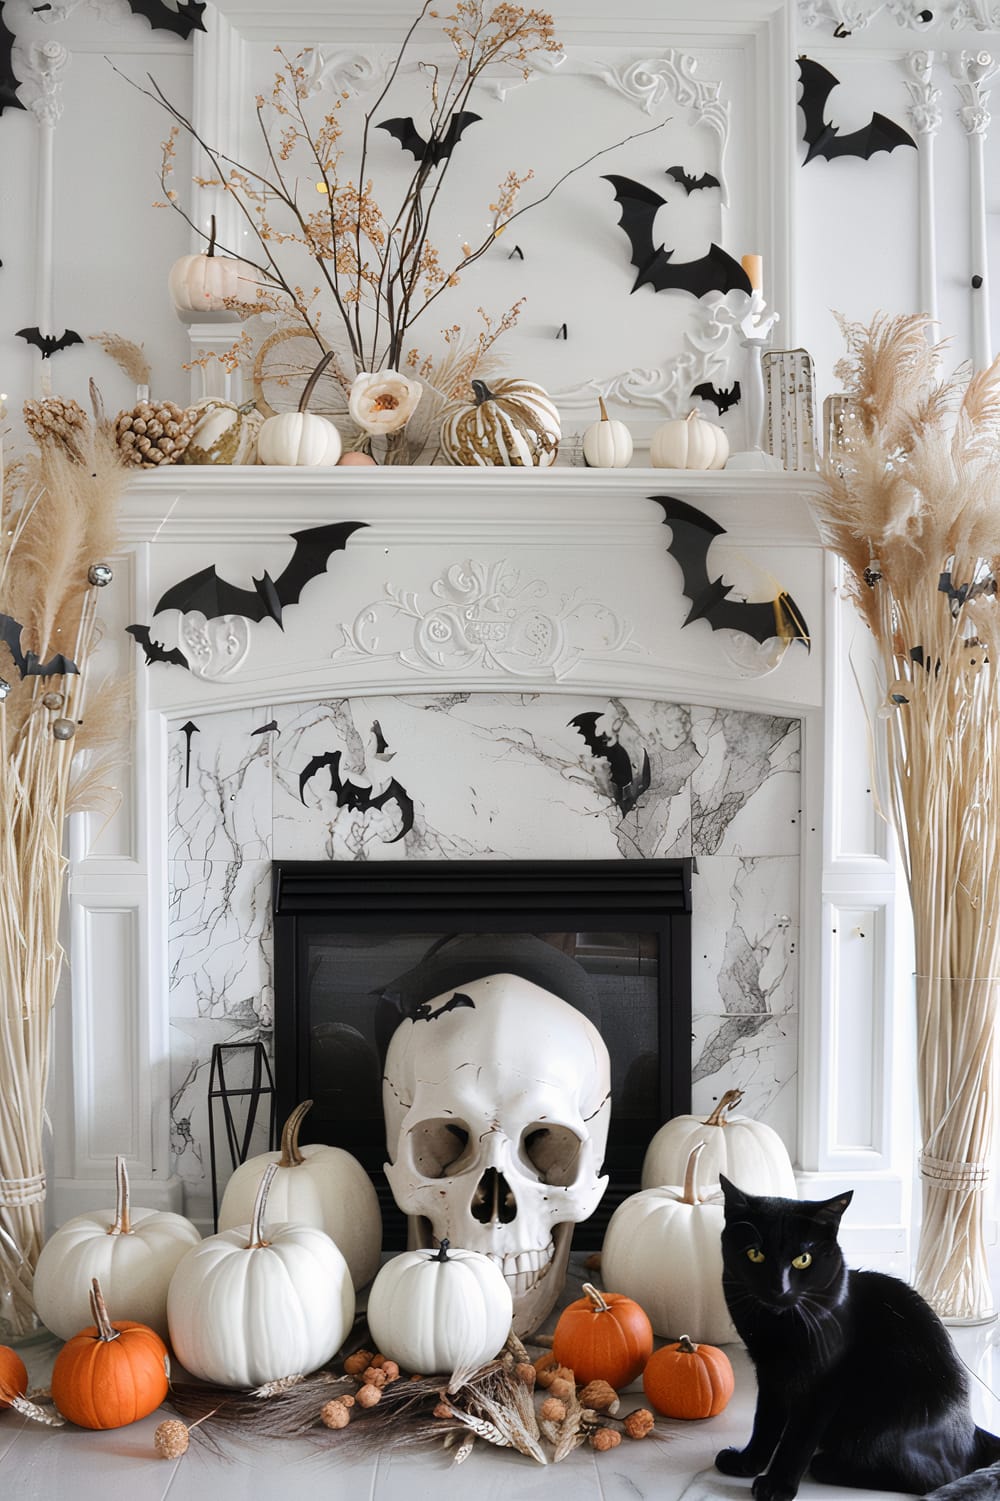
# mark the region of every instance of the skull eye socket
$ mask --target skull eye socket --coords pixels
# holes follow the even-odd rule
[[[545,1183],[565,1187],[575,1182],[580,1170],[581,1139],[566,1126],[546,1126],[540,1122],[528,1126],[522,1134],[519,1147],[519,1154],[523,1162]]]
[[[408,1134],[409,1151],[414,1168],[425,1178],[440,1178],[462,1172],[471,1162],[472,1155],[469,1150],[470,1132],[464,1122],[451,1119],[432,1119],[418,1123]]]

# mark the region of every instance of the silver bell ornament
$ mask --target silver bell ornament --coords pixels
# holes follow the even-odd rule
[[[0,677],[0,702],[3,702],[9,694],[11,690],[11,684],[6,680]]]
[[[45,694],[42,699],[42,703],[45,708],[51,711],[61,708],[64,700],[64,695],[60,692],[52,691]]]
[[[91,565],[88,571],[88,580],[91,585],[103,588],[113,581],[113,570],[109,565],[101,563]]]
[[[71,719],[65,718],[60,718],[53,721],[52,726],[52,732],[55,739],[61,741],[65,741],[70,739],[75,735],[76,729],[76,724]]]

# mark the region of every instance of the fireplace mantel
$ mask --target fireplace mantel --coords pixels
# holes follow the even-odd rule
[[[116,1150],[126,1153],[138,1202],[181,1207],[180,1184],[171,1176],[167,913],[168,736],[219,711],[413,695],[560,695],[735,709],[798,720],[801,736],[799,843],[798,1122],[790,1146],[807,1192],[815,1196],[856,1188],[855,1245],[865,1256],[899,1257],[905,1250],[903,1136],[893,1114],[896,1019],[896,879],[871,794],[855,676],[864,660],[864,637],[839,595],[837,572],[822,547],[811,507],[821,482],[813,475],[744,471],[590,470],[568,466],[549,470],[190,468],[140,474],[126,493],[115,587],[106,591],[105,662],[134,673],[136,709],[131,762],[119,814],[106,828],[83,824],[74,833],[70,891],[71,1005],[61,1010],[53,1109],[56,1119],[52,1212],[57,1223],[92,1203],[94,1179],[106,1181]],[[340,521],[364,522],[282,618],[239,625],[241,658],[212,660],[204,672],[144,661],[123,628],[144,621],[155,639],[173,647],[182,623],[177,611],[153,612],[165,589],[209,566],[244,589],[266,569],[276,577],[291,556],[291,533]],[[809,625],[811,648],[795,641],[778,661],[700,620],[693,623],[656,495],[673,496],[705,512],[728,533],[713,543],[709,567],[749,597],[766,598],[775,586],[787,588]]]

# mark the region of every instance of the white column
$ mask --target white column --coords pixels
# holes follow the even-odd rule
[[[938,315],[935,212],[933,158],[934,139],[941,125],[940,92],[931,82],[935,54],[931,51],[922,50],[909,53],[903,60],[907,76],[906,83],[911,99],[909,116],[918,139],[919,185],[919,309],[936,320]]]
[[[984,87],[1000,65],[986,50],[974,54],[966,52],[951,56],[952,73],[959,81],[956,86],[963,103],[957,114],[968,137],[969,157],[969,272],[971,307],[971,342],[973,362],[976,369],[984,369],[991,363],[992,355],[984,150],[991,119],[988,109],[989,91]]]

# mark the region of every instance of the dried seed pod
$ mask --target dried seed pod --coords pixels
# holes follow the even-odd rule
[[[608,1427],[600,1427],[591,1434],[589,1441],[591,1447],[600,1452],[607,1451],[621,1444],[621,1434],[615,1430]]]
[[[23,406],[23,417],[26,428],[38,444],[52,443],[64,445],[73,457],[82,457],[79,447],[79,440],[87,430],[87,418],[82,408],[71,398],[52,396],[40,400],[28,399]]]
[[[519,1362],[514,1367],[514,1374],[517,1379],[531,1390],[534,1389],[537,1378],[537,1373],[533,1364],[526,1362]]]
[[[620,1404],[618,1394],[608,1382],[600,1379],[596,1379],[588,1383],[582,1390],[579,1398],[582,1405],[596,1411],[613,1415],[618,1411]]]
[[[537,1380],[538,1385],[547,1389],[551,1389],[553,1382],[557,1380],[564,1380],[570,1382],[575,1388],[574,1374],[572,1370],[557,1363],[539,1369],[539,1363],[536,1362]]]
[[[381,1399],[382,1393],[381,1388],[372,1384],[364,1384],[358,1391],[356,1397],[357,1405],[364,1408],[370,1408],[376,1405]]]
[[[567,1415],[567,1407],[563,1401],[553,1397],[548,1397],[541,1405],[539,1412],[540,1417],[552,1422],[563,1422]]]
[[[190,1433],[186,1424],[176,1419],[162,1421],[155,1430],[153,1440],[155,1450],[162,1459],[177,1459],[187,1451],[190,1441]]]
[[[644,1438],[654,1428],[655,1420],[653,1414],[647,1409],[637,1409],[628,1415],[624,1420],[624,1428],[629,1437],[636,1440]]]
[[[344,1359],[343,1368],[347,1375],[360,1376],[363,1371],[373,1363],[374,1353],[367,1350],[361,1350]]]
[[[115,436],[125,462],[144,467],[152,467],[176,461],[188,446],[198,413],[183,411],[171,402],[165,402],[155,407],[149,402],[141,401],[130,411],[121,411],[115,421]]]
[[[323,1405],[320,1411],[320,1419],[327,1428],[337,1430],[345,1428],[350,1421],[351,1413],[346,1403],[339,1399],[332,1399]]]
[[[381,1369],[385,1376],[386,1384],[390,1384],[400,1378],[401,1373],[398,1365],[395,1361],[383,1358]]]
[[[441,1401],[433,1408],[433,1416],[437,1418],[444,1419],[450,1418],[454,1415],[453,1410],[446,1401]]]
[[[575,1383],[571,1377],[568,1379],[557,1376],[550,1384],[548,1389],[551,1396],[558,1399],[565,1400],[571,1399],[575,1391]]]
[[[359,1378],[363,1384],[368,1384],[381,1389],[387,1384],[388,1378],[383,1368],[369,1365],[363,1372]]]

